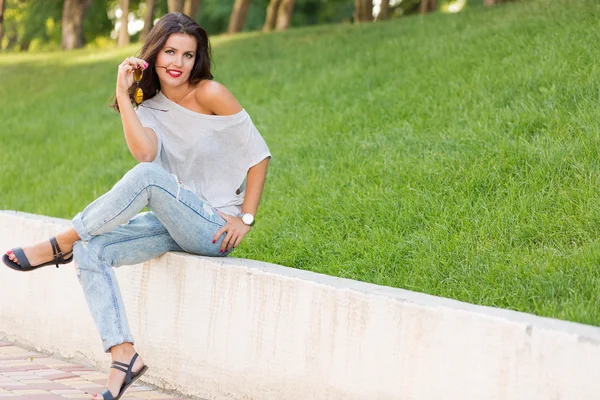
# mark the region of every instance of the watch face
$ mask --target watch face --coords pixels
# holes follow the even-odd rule
[[[250,214],[244,214],[242,217],[243,222],[248,225],[251,225],[253,223],[254,219],[254,217]]]

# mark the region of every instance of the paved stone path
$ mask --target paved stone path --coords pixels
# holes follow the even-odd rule
[[[9,342],[0,341],[0,400],[23,400],[27,399],[40,400],[91,399],[92,395],[105,390],[107,374],[98,372],[90,368],[52,358],[43,354],[29,351],[18,347]],[[181,397],[176,397],[156,391],[142,384],[133,384],[122,398],[128,400],[186,400]]]

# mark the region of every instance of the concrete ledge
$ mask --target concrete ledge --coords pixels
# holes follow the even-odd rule
[[[255,399],[259,400],[352,399],[593,399],[600,393],[600,328],[544,318],[505,310],[482,307],[408,291],[362,283],[249,260],[207,258],[178,253],[170,253],[141,265],[118,268],[117,274],[138,350],[150,367],[144,381],[161,388],[207,399]],[[67,358],[83,359],[105,371],[109,360],[104,354],[72,265],[58,269],[50,267],[31,273],[18,273],[0,265],[0,336]],[[44,240],[66,226],[69,221],[0,210],[0,250]]]

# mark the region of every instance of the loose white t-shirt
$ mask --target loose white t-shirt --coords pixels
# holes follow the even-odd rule
[[[249,169],[271,155],[268,146],[254,125],[248,113],[244,110],[232,115],[224,116],[202,114],[189,110],[170,100],[159,91],[156,96],[142,103],[136,110],[138,116],[143,126],[153,129],[158,138],[158,151],[154,161],[176,177],[183,186],[197,194],[202,201],[226,214],[240,216],[245,194],[245,180]]]

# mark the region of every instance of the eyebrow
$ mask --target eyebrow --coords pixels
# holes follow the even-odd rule
[[[169,45],[165,46],[165,49],[180,50],[172,46],[167,46]],[[184,51],[184,53],[195,53],[195,50],[186,50],[188,51]]]

